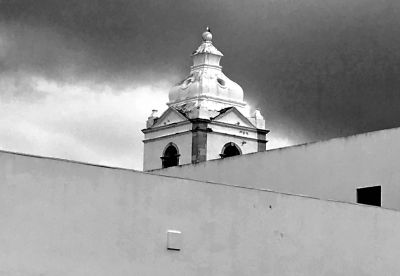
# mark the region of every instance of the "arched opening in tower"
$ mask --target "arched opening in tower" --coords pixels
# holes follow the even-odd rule
[[[162,168],[166,168],[174,166],[177,166],[179,163],[179,155],[180,157],[178,150],[176,146],[172,144],[169,144],[164,151],[164,153],[162,157],[161,156],[162,162]]]
[[[240,149],[235,143],[231,142],[226,144],[225,144],[223,148],[221,155],[220,153],[221,158],[224,158],[239,155],[241,154],[241,150]]]

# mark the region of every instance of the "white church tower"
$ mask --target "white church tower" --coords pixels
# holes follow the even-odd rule
[[[223,74],[222,69],[219,63],[223,54],[213,46],[211,33],[209,27],[202,35],[203,42],[192,55],[193,62],[189,75],[183,80],[170,89],[169,96],[168,108],[160,117],[156,117],[154,109],[147,121],[146,129],[142,130],[145,136],[144,143],[144,171],[191,163],[196,163],[208,160],[222,158],[261,151],[265,151],[266,145],[266,135],[269,131],[265,129],[265,121],[258,110],[250,114],[249,106],[244,102],[242,88]]]

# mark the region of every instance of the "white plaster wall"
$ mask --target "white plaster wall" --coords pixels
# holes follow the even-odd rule
[[[400,270],[400,213],[379,208],[325,201],[264,191],[164,177],[126,170],[99,167],[55,160],[22,156],[0,152],[0,274],[10,276],[54,276],[67,276],[184,275],[277,275],[281,276],[304,275],[397,275]],[[166,229],[180,230],[183,234],[182,251],[166,251]]]
[[[188,132],[183,134],[170,137],[162,138],[144,143],[144,163],[143,168],[144,170],[157,169],[162,167],[162,162],[160,158],[167,144],[171,142],[177,145],[180,155],[179,160],[179,164],[186,164],[191,163],[192,138],[192,133]]]
[[[396,128],[309,144],[273,150],[242,156],[232,157],[228,159],[205,162],[194,165],[173,168],[152,172],[158,174],[173,175],[195,179],[248,186],[249,187],[264,188],[276,191],[307,195],[319,198],[351,202],[356,202],[356,188],[361,187],[382,185],[382,207],[400,210],[400,129]]]
[[[207,160],[220,159],[220,155],[223,147],[226,143],[233,142],[242,150],[242,154],[246,154],[258,151],[257,150],[257,142],[249,139],[243,138],[232,137],[211,132],[207,135]],[[245,141],[246,143],[242,145],[242,141]]]

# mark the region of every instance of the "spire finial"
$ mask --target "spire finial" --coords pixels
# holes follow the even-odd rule
[[[203,41],[207,42],[211,42],[212,38],[212,35],[211,30],[209,26],[208,27],[207,25],[206,30],[202,35],[202,37]]]

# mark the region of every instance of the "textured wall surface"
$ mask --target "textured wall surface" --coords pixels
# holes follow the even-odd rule
[[[265,275],[397,275],[400,270],[400,212],[380,208],[333,202],[246,188],[152,175],[134,171],[109,168],[64,161],[0,152],[0,275],[14,276],[27,275],[57,276],[72,275],[105,275]],[[182,251],[166,251],[166,231],[169,229],[182,231]]]
[[[319,198],[350,202],[356,202],[356,189],[362,187],[382,185],[382,206],[387,208],[400,210],[400,128],[396,128],[319,142],[258,153],[190,165],[169,168],[164,170],[154,171],[152,173],[216,182],[233,184],[251,187],[269,189],[275,191],[306,195]]]

